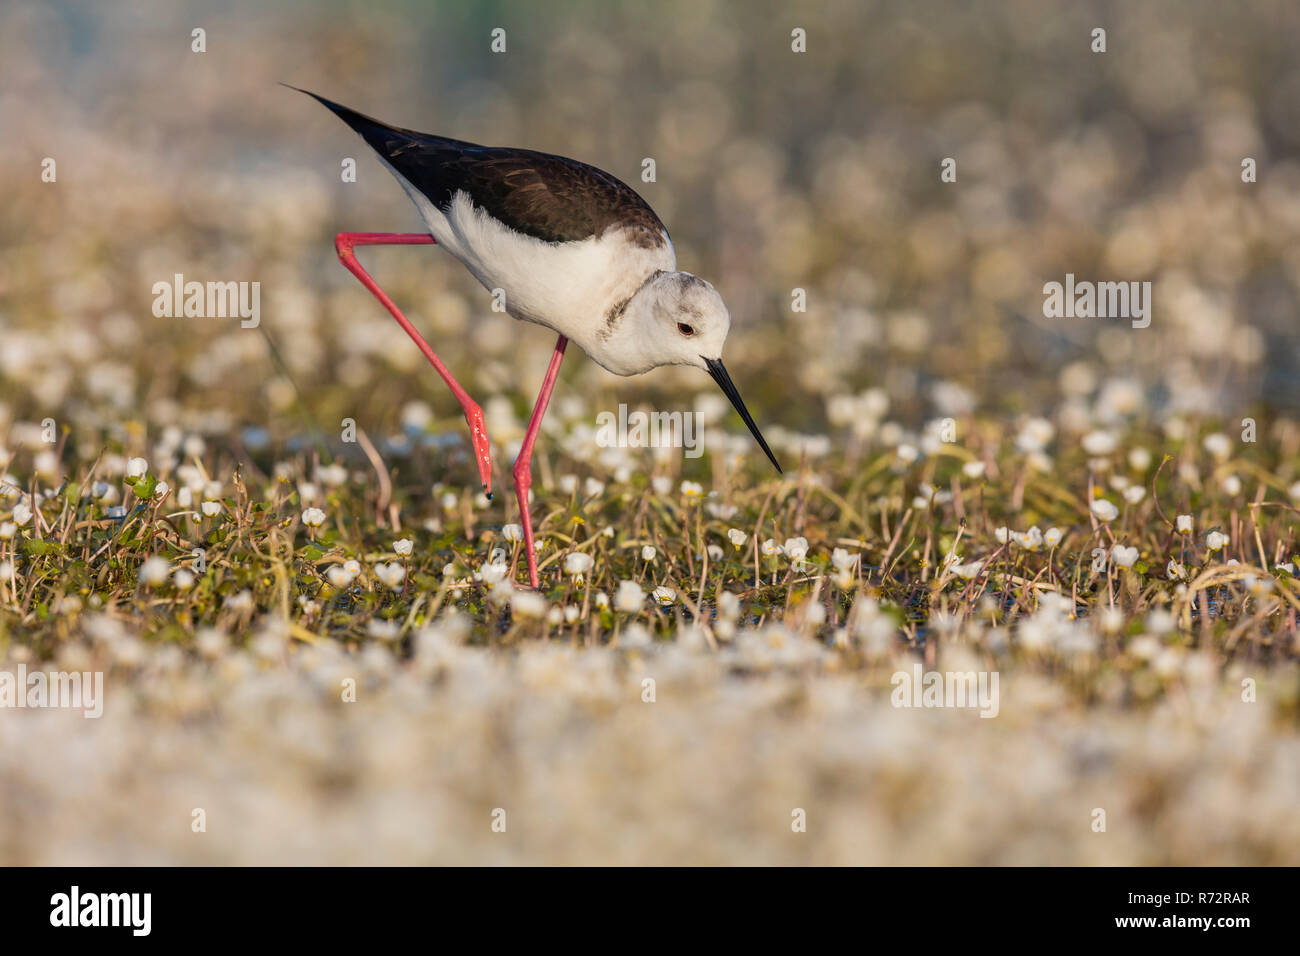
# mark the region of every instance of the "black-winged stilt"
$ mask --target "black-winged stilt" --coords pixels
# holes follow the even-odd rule
[[[513,470],[532,588],[539,584],[528,500],[532,451],[568,341],[573,340],[596,362],[616,375],[635,375],[663,365],[688,365],[705,369],[723,390],[779,473],[780,466],[750,415],[720,358],[731,320],[723,300],[711,283],[676,268],[675,252],[667,230],[649,205],[625,183],[595,167],[567,158],[524,149],[489,147],[390,126],[302,89],[335,113],[372,147],[415,204],[430,234],[342,233],[335,238],[339,259],[387,308],[448,385],[465,412],[485,493],[491,494],[491,462],[482,413],[414,327],[355,258],[354,246],[386,244],[441,244],[489,290],[503,289],[507,313],[560,334]]]

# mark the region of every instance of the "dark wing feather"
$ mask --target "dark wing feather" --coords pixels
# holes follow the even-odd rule
[[[524,149],[489,147],[390,126],[304,90],[340,117],[395,169],[440,209],[447,209],[457,192],[465,191],[473,203],[514,230],[547,242],[579,241],[602,234],[614,224],[632,228],[637,243],[651,248],[663,245],[668,232],[648,204],[626,184],[598,168],[568,158]]]

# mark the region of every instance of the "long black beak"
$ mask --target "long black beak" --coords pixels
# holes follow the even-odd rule
[[[701,356],[706,364],[708,372],[731,402],[746,424],[758,443],[778,472],[782,474],[782,469],[747,409],[737,389],[720,359],[711,359]]]

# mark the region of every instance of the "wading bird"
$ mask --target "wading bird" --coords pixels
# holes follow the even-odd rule
[[[568,341],[574,341],[603,368],[626,377],[665,365],[688,365],[706,370],[727,396],[779,473],[781,468],[745,406],[720,357],[731,319],[721,296],[709,282],[676,268],[675,251],[666,229],[649,205],[626,184],[598,168],[567,158],[525,149],[490,147],[390,126],[302,89],[332,111],[366,141],[413,201],[430,234],[340,233],[335,246],[341,262],[374,294],[413,340],[454,394],[465,414],[484,491],[491,495],[491,461],[482,412],[406,317],[355,258],[355,246],[391,244],[439,244],[456,258],[489,290],[503,290],[507,314],[557,331],[559,336],[513,470],[531,586],[539,585],[529,506],[532,451]]]

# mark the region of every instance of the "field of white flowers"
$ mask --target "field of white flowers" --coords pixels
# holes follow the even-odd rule
[[[671,18],[625,9],[503,4],[470,15],[379,3],[365,20],[284,7],[134,4],[145,20],[73,5],[16,2],[0,14],[0,179],[8,185],[0,219],[0,677],[36,671],[104,674],[103,712],[0,705],[0,863],[1294,864],[1300,861],[1299,408],[1300,166],[1296,161],[1295,10],[1110,10],[1108,54],[1090,53],[1088,4],[1033,17],[946,4],[831,5],[787,26],[779,4],[744,16],[731,4],[681,4]],[[333,257],[336,231],[419,228],[402,191],[344,128],[277,80],[304,84],[401,125],[581,156],[634,183],[670,226],[681,266],[711,278],[733,310],[727,364],[787,471],[777,477],[705,375],[681,368],[617,380],[571,349],[533,464],[542,589],[528,590],[509,470],[553,340],[491,310],[491,297],[436,247],[366,251],[366,263],[484,408],[495,457],[495,498],[481,495],[459,410],[401,331]],[[1067,275],[1152,282],[1151,324],[1046,317],[1041,289]],[[705,455],[600,446],[596,416],[619,406],[699,412]],[[261,283],[261,322],[154,316],[151,287],[175,276]],[[985,707],[938,706],[905,683],[915,673],[978,674],[997,691]],[[500,19],[510,52],[493,58],[485,38]],[[808,53],[791,53],[792,26],[808,29]],[[357,182],[340,180],[340,160],[356,156]],[[940,181],[942,158],[957,158],[957,182]],[[656,158],[657,182],[640,182],[643,157]],[[206,29],[207,52],[190,52],[193,27]],[[1258,161],[1258,181],[1242,182],[1242,157]]]

